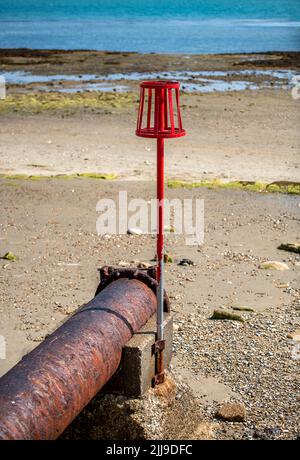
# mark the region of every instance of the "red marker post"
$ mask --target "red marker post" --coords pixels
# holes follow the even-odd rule
[[[145,81],[140,84],[140,100],[137,124],[136,135],[142,137],[157,139],[157,191],[158,213],[157,246],[157,279],[158,283],[157,296],[157,339],[155,348],[157,357],[156,364],[156,373],[155,384],[164,382],[164,364],[163,360],[164,338],[164,332],[163,328],[164,314],[164,138],[183,137],[186,133],[182,126],[179,97],[180,82],[159,80],[161,81]]]

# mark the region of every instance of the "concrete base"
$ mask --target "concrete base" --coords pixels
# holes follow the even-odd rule
[[[151,386],[152,380],[155,374],[155,356],[152,351],[152,347],[155,341],[156,333],[156,314],[132,337],[132,339],[124,346],[122,360],[119,368],[116,373],[103,389],[102,392],[107,393],[115,393],[124,395],[130,397],[137,397],[143,395]],[[164,319],[164,327],[165,349],[164,353],[165,369],[169,367],[172,355],[173,320],[171,314],[165,312]]]

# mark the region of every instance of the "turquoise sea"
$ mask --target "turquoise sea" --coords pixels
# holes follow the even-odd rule
[[[0,48],[84,49],[170,53],[228,53],[300,50],[300,0],[127,0],[0,0]]]

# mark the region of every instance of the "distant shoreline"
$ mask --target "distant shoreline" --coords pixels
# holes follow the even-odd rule
[[[174,54],[146,53],[110,51],[40,49],[18,48],[0,48],[0,72],[21,70],[39,74],[69,74],[92,73],[106,74],[120,72],[155,72],[167,70],[188,70],[192,71],[207,70],[230,70],[255,68],[266,69],[270,68],[300,70],[300,51],[251,53],[201,54],[188,54],[184,53]]]
[[[105,51],[55,50],[34,50],[23,48],[21,49],[0,49],[0,72],[6,80],[7,87],[11,93],[21,92],[42,93],[46,92],[71,93],[90,91],[105,92],[127,92],[136,91],[138,82],[144,79],[175,79],[181,82],[182,91],[208,93],[216,91],[218,92],[252,90],[258,90],[263,88],[284,89],[290,85],[293,77],[300,71],[300,52],[290,52],[262,53],[190,55],[184,54],[148,54]]]
[[[176,53],[162,52],[148,52],[112,50],[106,49],[87,49],[49,48],[14,47],[13,47],[0,47],[0,54],[8,52],[17,53],[21,52],[36,53],[59,53],[63,54],[68,53],[98,53],[122,55],[124,54],[147,55],[152,55],[177,56],[186,55],[194,57],[199,56],[234,56],[241,55],[239,56],[272,55],[300,55],[300,51],[292,50],[275,50],[264,51],[254,52],[256,51],[248,52],[235,52],[213,53],[186,53],[180,52]]]

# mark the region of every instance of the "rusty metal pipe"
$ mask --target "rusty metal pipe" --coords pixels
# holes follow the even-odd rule
[[[122,348],[135,332],[139,330],[155,312],[157,304],[155,293],[140,280],[123,278],[111,283],[92,300],[75,314],[0,379],[0,439],[17,439],[21,440],[38,439],[48,440],[57,438],[111,377],[117,369],[121,360]]]

